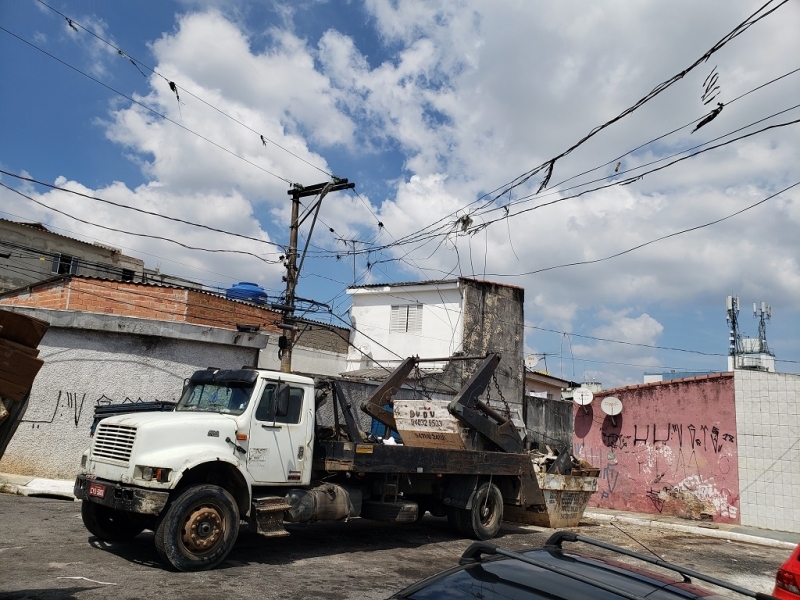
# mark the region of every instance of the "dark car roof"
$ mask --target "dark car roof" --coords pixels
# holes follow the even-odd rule
[[[707,590],[684,582],[678,574],[665,575],[614,561],[551,549],[541,549],[525,552],[524,556],[557,568],[561,573],[553,572],[541,567],[508,558],[496,558],[454,568],[415,584],[397,594],[395,598],[430,599],[450,599],[479,598],[483,600],[508,599],[564,598],[609,600],[635,596],[656,600],[671,600],[693,598],[722,598]],[[622,591],[617,593],[600,589],[594,585],[568,577],[565,573],[575,574]]]

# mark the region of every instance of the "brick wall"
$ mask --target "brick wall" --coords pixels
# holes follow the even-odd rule
[[[235,329],[237,324],[255,325],[272,332],[281,331],[274,325],[282,320],[282,315],[274,311],[270,311],[260,307],[229,300],[225,298],[189,290],[186,309],[186,322],[203,325]]]
[[[264,308],[192,290],[90,278],[72,277],[57,280],[10,293],[0,299],[2,305],[81,311],[195,324],[231,329],[236,329],[237,324],[257,325],[263,330],[278,334],[281,330],[274,325],[281,321],[281,314]]]

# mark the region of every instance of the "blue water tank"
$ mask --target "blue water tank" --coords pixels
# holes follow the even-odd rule
[[[266,291],[257,284],[249,282],[239,282],[226,290],[226,298],[233,300],[242,300],[265,305],[268,301],[268,295]]]

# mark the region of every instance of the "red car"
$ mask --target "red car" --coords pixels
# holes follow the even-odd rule
[[[800,600],[800,543],[791,555],[778,570],[776,576],[776,584],[772,595],[782,600]]]

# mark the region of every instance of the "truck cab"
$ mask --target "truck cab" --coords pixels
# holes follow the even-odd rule
[[[257,369],[208,369],[194,373],[188,380],[174,411],[122,415],[101,420],[95,431],[90,449],[84,454],[75,487],[76,497],[83,499],[83,518],[88,530],[106,541],[131,538],[146,528],[156,531],[156,546],[160,554],[179,569],[209,568],[224,559],[237,535],[240,517],[252,513],[253,489],[277,488],[276,499],[286,494],[280,488],[309,485],[311,478],[315,422],[314,381],[308,377]],[[188,523],[189,532],[177,536],[177,544],[169,544],[169,516],[187,493],[193,500],[171,525],[183,531]],[[272,502],[273,512],[283,512],[284,502]]]

